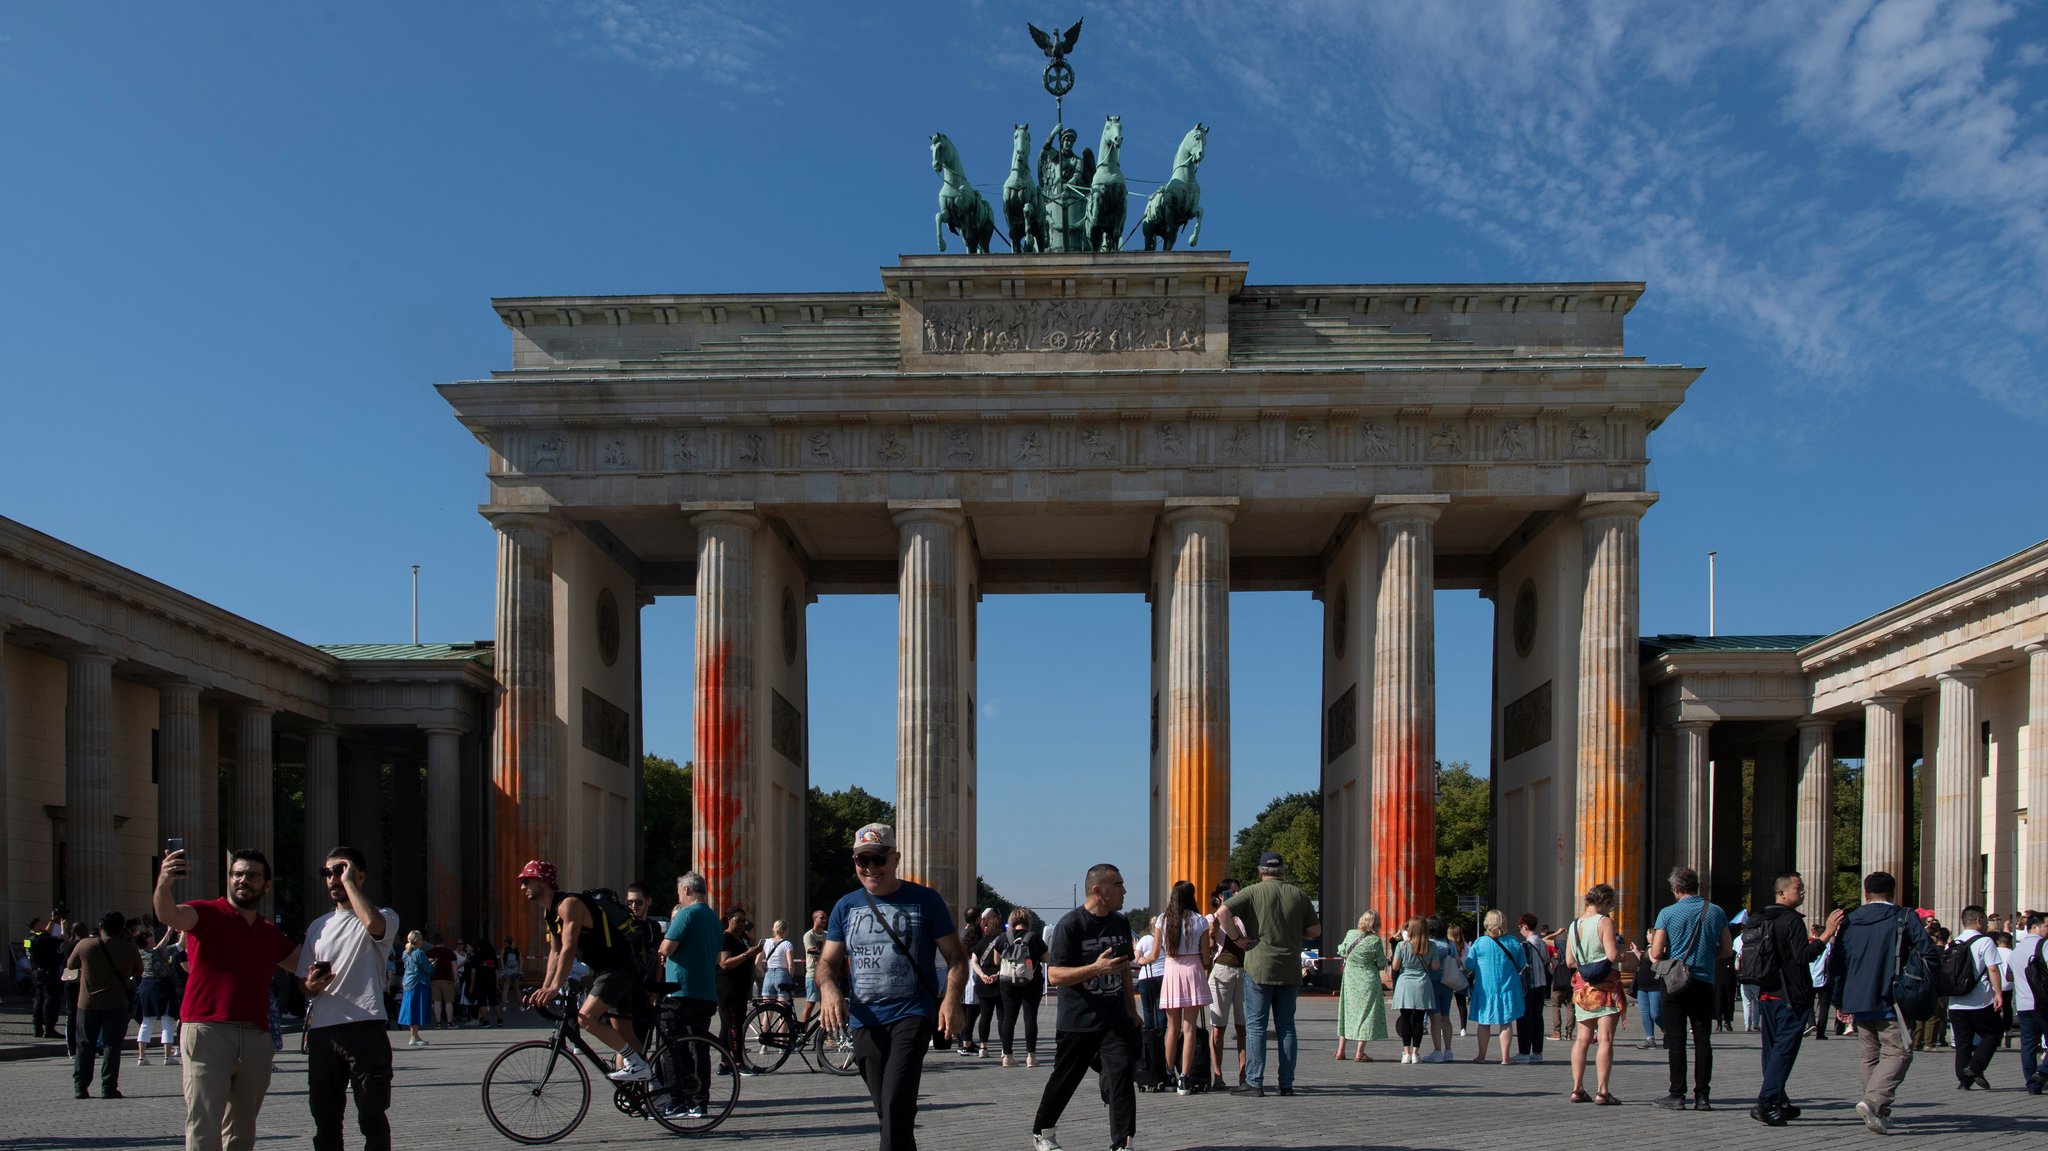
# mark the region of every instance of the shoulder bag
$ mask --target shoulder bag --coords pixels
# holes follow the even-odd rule
[[[1608,978],[1613,972],[1613,962],[1603,956],[1596,960],[1581,962],[1577,965],[1578,977],[1588,986],[1596,986]],[[1585,951],[1583,940],[1582,920],[1579,927],[1575,927],[1573,934],[1573,950],[1575,957],[1583,959]],[[1597,927],[1598,920],[1605,916],[1599,916],[1594,919]]]
[[[918,963],[912,955],[909,944],[885,915],[872,895],[863,888],[863,895],[871,912],[890,937],[895,951],[909,961],[923,989],[932,997],[935,1007],[943,1007],[943,997],[936,988],[934,976],[928,965]]]
[[[1676,994],[1682,992],[1692,981],[1689,964],[1680,956],[1689,956],[1696,948],[1703,925],[1707,903],[1703,897],[1701,907],[1693,925],[1693,933],[1683,950],[1667,939],[1667,944],[1671,949],[1665,958],[1652,964],[1652,971],[1662,983],[1666,994]]]

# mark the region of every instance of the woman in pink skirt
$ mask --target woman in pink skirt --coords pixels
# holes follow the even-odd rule
[[[1194,884],[1184,880],[1173,884],[1165,912],[1153,921],[1154,936],[1166,965],[1159,1006],[1166,1019],[1165,1051],[1169,1066],[1175,1069],[1177,1095],[1190,1094],[1192,1069],[1201,1036],[1202,1018],[1211,999],[1205,966],[1208,950],[1209,921],[1199,910]]]

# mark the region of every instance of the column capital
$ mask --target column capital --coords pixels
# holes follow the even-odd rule
[[[2048,654],[2048,638],[2023,645],[2022,650],[2031,657],[2040,657]],[[4,632],[6,626],[4,621],[0,621],[0,632]]]
[[[762,522],[761,517],[754,511],[752,503],[740,504],[736,503],[728,506],[718,506],[706,505],[695,510],[689,521],[692,527],[700,530],[717,527],[735,527],[751,531],[758,528]]]
[[[1173,497],[1164,501],[1162,523],[1169,526],[1190,521],[1204,521],[1227,525],[1234,522],[1238,500],[1234,497]]]
[[[551,538],[566,526],[561,518],[549,509],[509,508],[485,507],[480,513],[501,533],[522,532],[539,533]]]
[[[338,741],[340,728],[330,723],[317,723],[310,726],[306,729],[308,737],[315,736],[333,738]]]
[[[428,735],[443,735],[459,737],[469,734],[467,729],[454,725],[422,725],[419,730]]]
[[[114,654],[90,648],[82,648],[65,652],[63,656],[69,666],[87,666],[102,665],[110,667],[118,660]]]
[[[891,500],[887,505],[893,523],[900,527],[913,524],[934,523],[949,527],[960,527],[966,520],[960,500],[940,499],[936,500]]]
[[[1658,492],[1593,492],[1585,495],[1575,509],[1576,516],[1583,521],[1602,518],[1621,517],[1639,520],[1660,497]]]
[[[1897,711],[1903,707],[1910,697],[1896,693],[1879,693],[1858,701],[1866,710],[1879,709]]]
[[[1989,674],[1987,669],[1963,666],[1936,673],[1935,677],[1938,682],[1947,681],[1974,688],[1982,682]]]
[[[1810,730],[1831,731],[1838,722],[1833,718],[1815,715],[1809,715],[1798,718],[1794,726],[1803,733]]]
[[[277,715],[277,709],[257,702],[235,704],[232,709],[237,716],[257,716],[268,717]]]
[[[1688,732],[1704,731],[1711,728],[1717,721],[1700,719],[1687,719],[1674,722],[1671,726],[1677,731]]]
[[[1439,519],[1452,500],[1449,495],[1384,495],[1375,497],[1368,512],[1368,520],[1376,526],[1390,522],[1413,521],[1433,523]]]

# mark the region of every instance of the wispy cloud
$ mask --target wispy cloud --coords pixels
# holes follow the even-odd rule
[[[1785,365],[1787,386],[1829,392],[1891,380],[1938,388],[1963,386],[2025,417],[2048,420],[2048,315],[2048,140],[2040,45],[2011,35],[2016,8],[2003,0],[1840,0],[1826,5],[1601,3],[1519,0],[1514,3],[1334,6],[1301,3],[1276,11],[1205,2],[1153,19],[1208,39],[1198,52],[1241,97],[1302,134],[1305,150],[1350,168],[1369,195],[1443,215],[1545,274],[1627,275],[1652,281],[1648,305],[1724,324]]]
[[[777,45],[776,36],[747,16],[768,10],[693,0],[554,0],[542,3],[542,13],[558,21],[564,40],[604,56],[658,71],[686,72],[709,83],[758,92],[771,86],[772,74],[763,63]]]

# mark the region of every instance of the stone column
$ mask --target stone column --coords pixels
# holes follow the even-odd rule
[[[261,851],[270,862],[273,880],[277,870],[274,840],[274,756],[272,743],[274,710],[254,705],[236,708],[237,733],[233,791],[235,809],[231,824],[233,837],[229,851],[249,849]],[[263,903],[263,914],[273,914],[274,898],[267,896]]]
[[[11,837],[9,793],[10,762],[7,733],[8,697],[6,675],[5,639],[9,626],[6,620],[0,620],[0,831],[6,831]],[[0,910],[12,911],[10,881],[9,850],[0,846]]]
[[[1806,881],[1807,899],[1804,910],[1810,922],[1821,923],[1832,906],[1834,801],[1832,777],[1834,721],[1812,716],[1798,720],[1799,756],[1795,835],[1795,867]]]
[[[1903,891],[1906,869],[1907,767],[1904,756],[1902,697],[1879,695],[1862,701],[1865,718],[1861,868],[1864,875],[1881,870],[1891,875]]]
[[[1587,497],[1578,510],[1583,532],[1584,583],[1578,656],[1579,674],[1577,729],[1577,869],[1575,891],[1582,892],[1599,882],[1616,887],[1618,927],[1631,939],[1643,929],[1645,888],[1639,662],[1639,523],[1655,496],[1642,493],[1596,493]]]
[[[309,916],[322,908],[325,896],[324,879],[318,873],[325,861],[325,853],[342,843],[340,836],[340,786],[338,768],[338,730],[330,725],[318,725],[309,730],[305,742],[304,811],[305,875],[306,910]]]
[[[2024,775],[2028,781],[2027,802],[2029,814],[2026,845],[2026,873],[2017,906],[2024,908],[2038,908],[2048,905],[2048,640],[2025,646],[2029,658],[2028,687],[2028,747]]]
[[[918,507],[896,511],[892,517],[899,530],[899,619],[897,745],[897,835],[904,876],[934,888],[953,903],[961,889],[961,734],[959,721],[958,544],[964,516],[948,507]]]
[[[1165,875],[1153,877],[1153,888],[1167,892],[1172,884],[1186,879],[1203,892],[1213,889],[1229,869],[1231,758],[1228,635],[1229,630],[1230,526],[1236,513],[1228,506],[1201,504],[1170,507],[1161,522],[1170,541],[1169,568],[1171,575],[1163,697],[1160,702],[1165,772]]]
[[[693,811],[693,861],[708,880],[710,905],[723,909],[751,900],[747,853],[756,847],[754,791],[759,753],[752,740],[757,727],[755,712],[755,670],[754,535],[760,524],[759,516],[745,511],[715,511],[696,515],[691,521],[697,532]]]
[[[1938,674],[1939,718],[1936,753],[1936,790],[1932,837],[1934,867],[1932,904],[1944,924],[1957,924],[1962,907],[1981,902],[1980,864],[1982,744],[1980,740],[1980,686],[1985,673],[1975,668],[1960,668]]]
[[[1793,770],[1789,765],[1791,756],[1786,738],[1770,738],[1756,743],[1749,752],[1753,765],[1751,780],[1751,818],[1746,849],[1751,862],[1750,889],[1745,895],[1750,907],[1763,908],[1775,901],[1774,877],[1778,872],[1795,866],[1792,836],[1793,798]]]
[[[347,766],[342,785],[344,820],[343,836],[353,846],[363,852],[372,875],[373,890],[380,893],[386,890],[384,880],[390,868],[385,849],[384,821],[388,805],[383,782],[383,756],[381,748],[373,742],[352,739],[347,746]]]
[[[426,921],[435,930],[454,932],[461,930],[462,864],[460,850],[461,748],[462,730],[451,727],[426,728],[427,744],[426,816],[428,830],[426,848]]]
[[[1379,528],[1380,560],[1373,673],[1372,824],[1366,831],[1373,850],[1371,904],[1386,922],[1397,923],[1414,914],[1435,914],[1435,832],[1434,551],[1433,528],[1450,500],[1446,497],[1380,497],[1367,517]]]
[[[496,602],[495,673],[500,685],[494,752],[491,870],[492,920],[522,940],[528,952],[538,943],[538,929],[513,878],[526,860],[540,858],[561,866],[559,824],[566,816],[566,753],[556,716],[553,545],[561,523],[544,513],[508,513],[490,517],[499,537]]]
[[[67,690],[65,714],[66,892],[72,915],[93,925],[105,911],[116,910],[121,887],[117,878],[124,873],[115,850],[112,670],[116,657],[96,651],[67,653]]]
[[[1713,808],[1712,765],[1708,754],[1712,721],[1689,720],[1676,723],[1678,795],[1674,798],[1679,807],[1681,831],[1676,863],[1694,868],[1701,877],[1701,891],[1708,891],[1713,852],[1711,839]],[[1651,877],[1659,883],[1666,877]]]
[[[185,838],[192,874],[197,874],[203,840],[204,788],[216,782],[204,763],[199,685],[183,679],[159,683],[158,753],[159,836]]]

